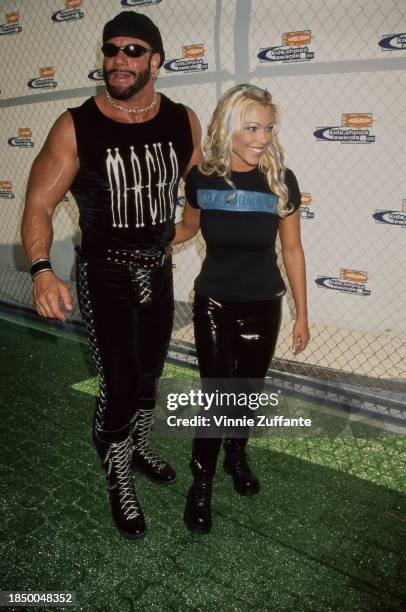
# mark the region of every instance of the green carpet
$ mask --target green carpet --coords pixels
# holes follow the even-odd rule
[[[83,343],[0,320],[1,388],[1,421],[0,444],[1,485],[0,590],[31,591],[77,591],[76,610],[103,611],[244,611],[248,609],[278,611],[344,611],[404,610],[406,606],[405,570],[406,499],[404,438],[361,439],[256,439],[251,442],[250,457],[263,485],[260,495],[246,499],[234,493],[229,478],[219,466],[214,488],[214,527],[210,535],[198,536],[188,533],[181,518],[190,476],[188,467],[190,440],[156,440],[156,448],[171,460],[178,473],[178,482],[170,487],[158,487],[139,475],[137,488],[148,522],[148,535],[141,541],[127,541],[118,534],[110,516],[104,476],[89,438],[95,398],[79,387],[95,375],[89,352]]]

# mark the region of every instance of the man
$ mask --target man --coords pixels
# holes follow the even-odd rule
[[[80,309],[94,357],[100,382],[100,390],[95,413],[93,437],[107,474],[113,518],[121,534],[132,539],[142,537],[146,529],[143,513],[136,496],[130,468],[131,464],[159,483],[169,484],[175,481],[176,474],[169,464],[150,450],[147,437],[153,421],[156,381],[162,372],[173,323],[173,298],[172,269],[169,244],[174,236],[174,219],[178,181],[201,159],[199,123],[193,111],[154,91],[154,79],[165,58],[161,36],[157,26],[145,15],[127,11],[119,14],[105,25],[103,32],[104,74],[107,91],[89,99],[79,107],[70,109],[58,118],[32,168],[29,180],[22,229],[23,244],[31,264],[34,302],[40,316],[65,320],[64,309],[71,310],[72,304],[67,285],[53,273],[49,259],[52,240],[52,217],[57,205],[70,188],[79,207],[82,241],[77,263],[77,286]]]

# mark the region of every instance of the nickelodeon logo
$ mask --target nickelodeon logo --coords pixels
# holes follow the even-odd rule
[[[188,59],[198,59],[203,57],[205,53],[205,49],[203,44],[195,44],[191,45],[183,46],[182,49],[183,58]]]
[[[302,192],[301,195],[301,202],[299,210],[300,212],[300,218],[303,219],[309,220],[310,219],[314,219],[315,215],[315,213],[309,209],[310,204],[311,206],[312,201],[312,197],[310,193]]]
[[[342,294],[350,294],[365,297],[371,295],[371,290],[367,288],[366,284],[368,280],[368,276],[366,272],[358,270],[344,268],[340,268],[340,277],[335,277],[322,275],[317,277],[315,280],[316,285],[320,288],[336,291]]]
[[[404,50],[406,49],[406,34],[404,31],[403,33],[387,34],[382,36],[382,39],[378,43],[380,47],[381,47],[383,51]]]
[[[31,138],[32,136],[32,130],[29,128],[19,128],[18,133],[18,138]]]
[[[18,128],[18,135],[8,138],[7,142],[9,146],[15,147],[26,148],[30,148],[34,146],[34,142],[31,138],[32,136],[32,132],[31,128],[26,127]]]
[[[406,228],[406,199],[403,197],[401,208],[400,210],[387,209],[381,210],[377,210],[372,215],[376,223],[402,227],[403,229]]]
[[[310,44],[312,38],[310,29],[305,31],[289,32],[283,34],[282,39],[282,45],[286,47],[303,46]]]
[[[369,280],[366,272],[355,270],[340,268],[340,279],[346,281],[354,283],[365,283]]]
[[[39,68],[39,77],[32,78],[26,83],[30,89],[49,89],[57,87],[57,83],[54,79],[55,72],[55,68],[51,66],[47,66]]]
[[[371,113],[342,113],[342,127],[359,128],[367,128],[372,126],[374,122],[373,118]]]
[[[208,69],[208,63],[204,60],[205,50],[205,46],[201,43],[196,43],[194,44],[182,46],[182,57],[169,60],[165,62],[164,67],[165,70],[171,72],[194,72],[203,71]]]
[[[53,78],[55,74],[55,69],[52,67],[43,67],[39,69],[39,74],[41,78]]]
[[[312,198],[310,193],[301,193],[301,206],[309,206],[312,202]]]
[[[5,23],[8,25],[14,25],[18,23],[19,19],[19,11],[12,11],[14,12],[6,13],[5,18]]]
[[[309,50],[309,46],[311,42],[312,38],[311,30],[302,30],[300,31],[286,32],[282,34],[282,45],[265,47],[260,49],[257,55],[258,59],[262,62],[294,62],[309,61],[314,59],[314,52]]]
[[[82,4],[82,0],[65,0],[64,4],[65,8],[52,13],[51,15],[51,19],[53,23],[69,22],[81,19],[84,17],[84,12],[81,8]]]
[[[375,142],[375,135],[370,133],[370,128],[375,122],[371,113],[342,113],[341,120],[341,126],[335,126],[317,127],[313,134],[317,141],[324,141],[357,144],[365,143],[370,144]]]
[[[11,11],[5,14],[5,23],[0,23],[0,36],[7,35],[12,35],[20,33],[22,31],[22,27],[20,23],[19,24],[20,12],[18,11]]]
[[[13,186],[12,182],[10,181],[0,181],[0,190],[3,191],[11,191]]]

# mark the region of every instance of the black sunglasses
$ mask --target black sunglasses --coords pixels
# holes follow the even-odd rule
[[[113,57],[117,55],[121,49],[128,57],[134,58],[143,56],[146,53],[155,51],[153,49],[149,49],[137,44],[128,44],[124,46],[117,46],[112,43],[105,43],[102,47],[102,51],[105,57]]]

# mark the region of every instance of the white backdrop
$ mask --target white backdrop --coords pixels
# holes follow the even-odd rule
[[[270,90],[282,113],[280,139],[285,149],[287,164],[296,172],[303,195],[302,231],[307,260],[310,316],[313,324],[400,338],[406,335],[405,237],[406,233],[406,1],[397,0],[224,0],[3,0],[0,4],[0,51],[2,59],[0,77],[0,276],[3,298],[25,303],[30,301],[27,265],[19,243],[19,229],[26,179],[32,162],[55,118],[69,106],[80,105],[100,84],[102,25],[120,10],[137,10],[150,16],[161,28],[167,59],[158,81],[158,89],[195,109],[204,128],[221,93],[234,84],[248,81]],[[58,208],[53,256],[55,270],[66,279],[72,279],[73,243],[79,241],[76,207],[70,198]],[[199,240],[177,251],[175,275],[177,300],[190,301],[193,280],[199,270],[204,248]]]

